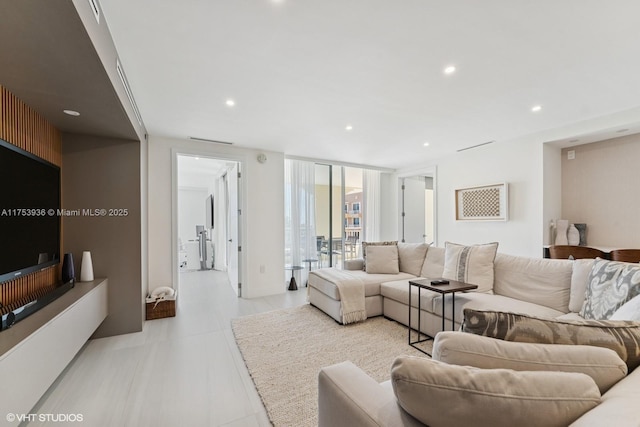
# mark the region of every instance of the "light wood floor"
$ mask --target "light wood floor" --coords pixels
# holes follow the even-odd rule
[[[101,426],[270,426],[267,415],[245,366],[231,331],[230,320],[236,317],[304,304],[306,297],[306,288],[274,296],[248,300],[237,298],[227,281],[224,273],[211,271],[182,273],[176,318],[158,319],[146,322],[142,332],[89,341],[40,401],[31,413],[44,414],[82,414],[83,422],[74,425]],[[39,421],[28,425],[43,425]],[[64,423],[49,423],[58,426]]]

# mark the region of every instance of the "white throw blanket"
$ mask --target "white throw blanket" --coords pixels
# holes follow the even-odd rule
[[[314,272],[321,277],[335,284],[338,289],[340,297],[342,321],[345,324],[353,323],[366,320],[365,297],[364,283],[358,278],[343,270],[333,269],[321,269]]]

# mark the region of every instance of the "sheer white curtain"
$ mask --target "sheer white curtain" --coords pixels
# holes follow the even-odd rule
[[[308,267],[302,264],[303,259],[317,259],[315,220],[315,163],[289,159],[285,159],[285,253],[286,264]],[[302,273],[302,283],[306,282],[306,268]]]
[[[380,226],[381,210],[380,197],[381,175],[381,171],[363,169],[363,199],[364,203],[363,216],[363,232],[362,241],[378,241],[380,238]]]

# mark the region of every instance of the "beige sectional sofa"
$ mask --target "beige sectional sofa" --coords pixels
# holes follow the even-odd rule
[[[464,309],[518,313],[541,318],[573,321],[583,319],[579,314],[585,300],[585,291],[594,260],[564,260],[536,259],[497,253],[493,267],[493,282],[490,290],[455,294],[455,329],[459,328]],[[323,369],[319,377],[319,414],[320,426],[416,426],[424,424],[409,414],[399,400],[390,382],[379,384],[351,363],[346,362]],[[364,284],[367,317],[383,315],[407,326],[408,322],[409,280],[416,277],[439,278],[443,276],[445,265],[445,248],[429,247],[420,270],[402,268],[403,252],[406,256],[414,245],[398,250],[400,268],[396,274],[370,274],[363,270],[361,261],[347,263],[340,274],[349,280],[361,280]],[[611,388],[602,389],[602,398],[596,386],[584,388],[580,381],[593,381],[585,374],[571,373],[566,382],[574,381],[580,393],[585,392],[593,402],[571,425],[576,426],[640,426],[640,369],[635,369],[629,375],[616,378]],[[340,297],[336,286],[322,268],[311,273],[309,279],[309,302],[342,323]],[[423,290],[422,297],[421,330],[435,337],[441,330],[441,295]],[[597,366],[604,365],[594,346],[576,345]],[[432,411],[443,411],[456,406],[450,401],[436,401],[432,399],[425,407]],[[449,294],[445,300],[446,329],[451,328],[451,299]],[[440,345],[437,339],[434,345],[434,360],[447,353],[445,344]],[[412,296],[412,327],[417,327],[417,293]],[[482,337],[492,349],[496,342],[505,342],[494,338]],[[473,365],[474,357],[467,364],[481,368],[491,368],[496,366]],[[563,425],[550,419],[548,423],[530,425]],[[497,425],[510,425],[509,415],[504,413],[505,422]],[[447,332],[461,335],[463,339],[471,334],[459,332]],[[518,346],[536,346],[540,344],[517,343]],[[470,402],[454,402],[462,407]],[[433,426],[446,424],[434,422]],[[490,425],[478,423],[472,425]]]
[[[565,260],[535,259],[498,253],[495,258],[493,285],[489,291],[460,293],[455,294],[455,312],[456,330],[462,320],[462,311],[465,306],[497,310],[508,310],[535,316],[558,318],[577,318],[584,299],[585,285],[593,260]],[[382,315],[408,326],[409,280],[419,278],[442,278],[444,269],[445,248],[429,246],[419,273],[402,271],[403,250],[399,250],[401,270],[396,274],[370,274],[363,270],[363,260],[347,261],[339,274],[346,279],[358,279],[364,283],[364,289],[367,317]],[[340,297],[333,274],[330,278],[324,268],[309,273],[309,302],[326,313],[342,324]],[[421,331],[434,335],[441,330],[442,295],[424,290],[422,294]],[[445,300],[445,327],[451,331],[451,295],[446,295]],[[412,287],[412,327],[417,327],[417,289]],[[417,245],[398,243],[399,247],[412,247],[417,249]]]

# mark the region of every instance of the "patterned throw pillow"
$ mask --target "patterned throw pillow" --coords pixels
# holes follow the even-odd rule
[[[509,341],[550,344],[561,344],[588,345],[613,349],[627,365],[630,372],[640,364],[640,323],[628,321],[582,320],[565,320],[545,319],[518,314],[493,311],[479,311],[466,308],[464,312],[463,331],[475,334]]]
[[[364,242],[364,240],[361,244],[362,246],[363,268],[364,271],[366,271],[366,250],[367,246],[379,246],[396,245],[397,247],[398,242],[396,241],[391,241],[369,242]]]
[[[597,258],[594,262],[588,278],[585,296],[585,301],[579,313],[584,319],[608,319],[623,305],[631,299],[640,294],[640,267],[634,264],[629,263],[609,261]]]
[[[486,292],[492,290],[494,281],[494,262],[496,255],[498,246],[497,242],[479,245],[467,246],[457,244],[449,242],[445,242],[445,261],[443,274],[443,278],[476,285],[478,286],[477,292]]]

